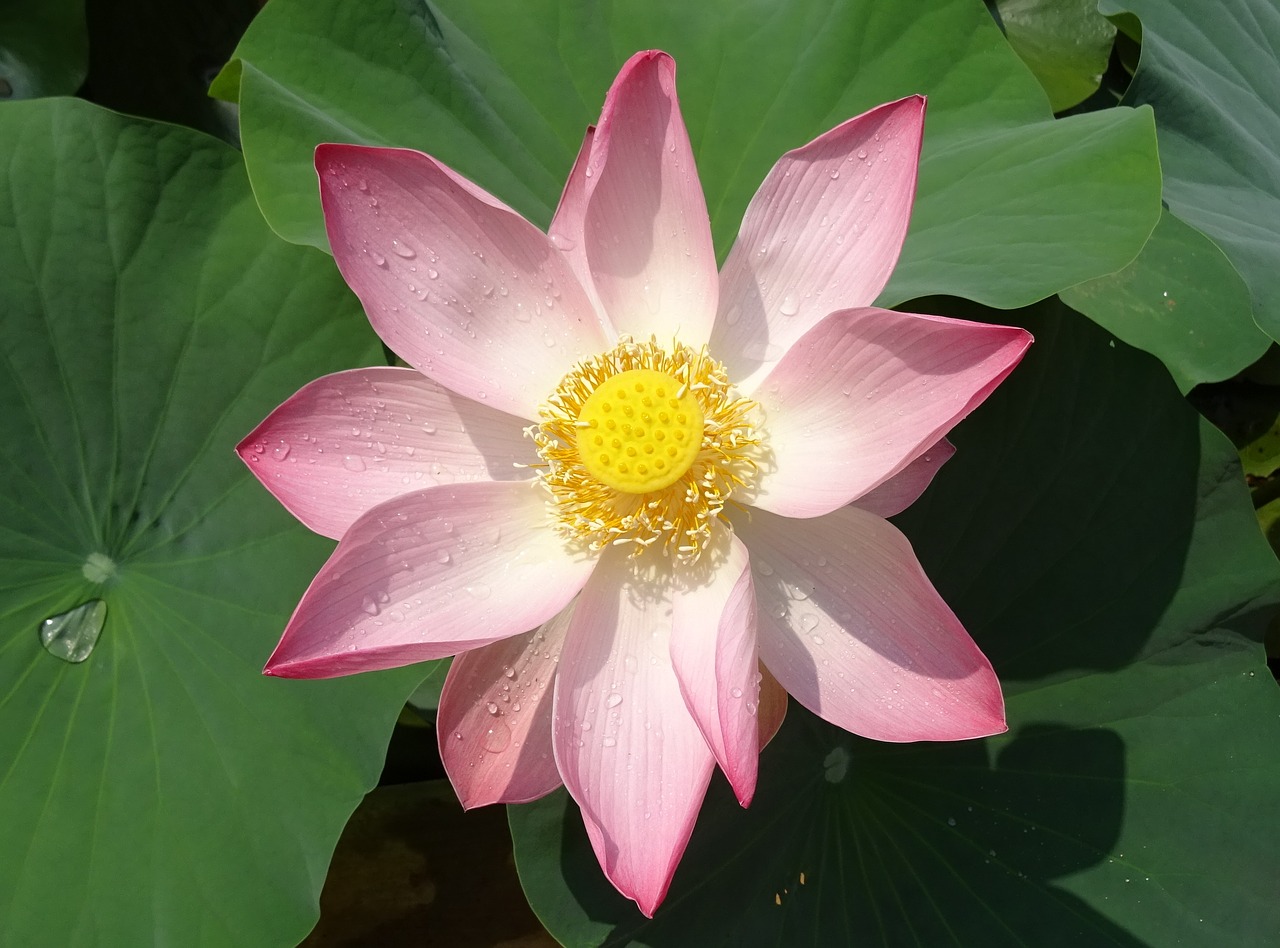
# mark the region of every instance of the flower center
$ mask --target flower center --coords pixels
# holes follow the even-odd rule
[[[735,393],[720,364],[701,351],[677,343],[667,350],[652,340],[638,344],[625,336],[613,349],[577,364],[541,408],[541,422],[528,430],[543,460],[539,477],[550,492],[560,528],[567,537],[598,551],[609,545],[631,545],[636,556],[655,544],[664,554],[686,564],[697,560],[706,548],[733,490],[748,486],[755,476],[760,439],[755,427],[759,406]]]
[[[701,448],[704,418],[697,400],[679,380],[663,372],[650,369],[632,369],[615,376],[595,389],[583,404],[578,416],[577,450],[588,473],[608,486],[627,494],[643,494],[670,486],[691,468]]]

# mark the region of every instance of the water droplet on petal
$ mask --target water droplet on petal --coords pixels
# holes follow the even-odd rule
[[[742,689],[735,687],[731,689],[731,696],[736,699],[741,698],[742,694]]]
[[[611,748],[616,746],[617,742],[615,738],[611,737],[605,737],[602,742],[603,746],[607,748]]]
[[[384,256],[374,251],[368,251],[370,257],[377,267],[385,268],[387,264]]]
[[[612,693],[607,698],[605,702],[606,707],[611,709],[617,707],[622,703],[623,699],[621,695],[616,693]]]
[[[830,171],[830,178],[834,180],[839,178],[840,173],[838,169],[834,169]]]
[[[365,595],[362,599],[361,605],[364,612],[371,616],[376,616],[379,612],[379,605],[371,596]]]
[[[69,663],[81,663],[93,652],[105,622],[107,608],[106,601],[99,599],[93,599],[64,612],[47,618],[39,625],[39,636],[43,647],[50,654]]]
[[[412,259],[416,256],[416,252],[411,248],[399,241],[392,239],[392,246],[393,252],[404,259]]]
[[[550,234],[550,240],[553,246],[562,251],[572,250],[576,245],[573,239],[560,233]]]
[[[477,599],[485,599],[490,595],[491,591],[490,587],[485,584],[478,583],[465,587],[468,594]]]
[[[794,296],[787,295],[783,300],[780,306],[780,313],[784,316],[795,316],[799,309],[799,304]]]
[[[482,746],[485,751],[492,753],[502,753],[511,743],[511,729],[503,719],[498,719],[486,731],[482,738]]]
[[[487,705],[488,714],[495,715],[498,713],[499,709],[497,704],[493,702],[489,702]]]
[[[366,469],[365,462],[359,456],[353,455],[346,455],[343,460],[343,465],[345,469],[354,472],[360,472]]]
[[[287,458],[290,452],[290,445],[286,442],[282,440],[272,449],[272,457],[279,462]]]
[[[439,271],[433,268],[429,268],[427,272],[428,277],[433,280],[439,278]]]

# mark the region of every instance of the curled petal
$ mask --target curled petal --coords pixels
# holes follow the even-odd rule
[[[746,547],[735,537],[723,531],[725,554],[712,566],[709,578],[690,589],[676,588],[673,593],[672,663],[687,706],[743,807],[748,806],[754,793],[758,768],[759,726],[756,716],[760,701],[760,677],[756,643],[755,599]]]
[[[759,645],[762,660],[788,692],[815,714],[846,730],[880,741],[954,740],[992,735],[1006,730],[1000,686],[988,661],[928,581],[903,534],[885,520],[852,506],[814,520],[786,520],[760,511],[735,519],[735,526],[751,550],[759,607]]]
[[[776,735],[784,720],[787,708],[787,692],[767,668],[761,663],[760,668],[761,679],[759,687],[760,693],[758,713],[758,743],[762,751]]]
[[[388,345],[414,367],[454,392],[527,419],[536,419],[539,405],[576,361],[608,348],[605,330],[568,262],[544,234],[494,197],[425,154],[409,150],[326,144],[317,147],[316,164],[330,245],[343,276],[360,299],[375,330]]]
[[[849,120],[779,159],[749,205],[721,278],[720,308],[711,345],[734,377],[747,387],[818,321],[835,310],[870,305],[884,287],[900,253],[913,204],[925,106],[922,96],[912,96],[873,109]]]
[[[440,699],[437,730],[442,762],[462,805],[467,809],[493,803],[520,803],[537,799],[562,785],[554,760],[551,739],[552,703],[551,687],[573,604],[537,629],[460,654],[451,664]]]
[[[833,313],[798,341],[752,394],[764,410],[769,452],[748,503],[790,517],[814,517],[848,504],[895,476],[934,445],[961,419],[979,405],[1012,370],[1033,340],[1024,329],[865,307]]]
[[[267,674],[288,677],[319,678],[393,667],[451,655],[514,635],[549,620],[573,598],[592,572],[593,560],[568,551],[548,522],[544,497],[527,483],[492,482],[435,487],[396,498],[364,514],[352,525],[302,598],[265,670]]]
[[[391,498],[434,485],[483,480],[518,480],[530,476],[523,467],[538,460],[519,419],[452,393],[413,369],[382,367],[336,373],[309,383],[275,410],[237,446],[237,452],[262,483],[309,529],[338,540],[361,514]]]
[[[714,765],[713,756],[684,703],[671,662],[672,609],[666,583],[642,582],[632,574],[633,563],[617,548],[609,548],[577,600],[556,679],[553,736],[556,760],[566,787],[581,808],[597,858],[610,881],[649,917],[661,902],[689,838]]]
[[[647,51],[634,54],[622,68],[606,97],[586,172],[588,193],[585,223],[587,257],[595,287],[615,330],[643,340],[653,335],[665,342],[675,337],[696,348],[709,337],[717,305],[719,280],[705,201],[675,91],[675,63],[666,53]]]
[[[907,509],[921,496],[939,470],[955,453],[955,446],[945,438],[932,446],[900,472],[856,500],[855,506],[884,518],[893,516]]]

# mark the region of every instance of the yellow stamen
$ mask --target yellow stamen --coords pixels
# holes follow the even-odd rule
[[[753,401],[736,396],[720,364],[701,351],[676,343],[666,350],[655,339],[637,344],[625,336],[614,349],[576,365],[542,407],[540,423],[529,430],[546,465],[539,474],[551,493],[562,531],[597,552],[607,546],[633,544],[635,556],[657,544],[665,554],[685,563],[696,561],[706,548],[731,493],[754,479],[759,441],[755,426],[758,408]]]

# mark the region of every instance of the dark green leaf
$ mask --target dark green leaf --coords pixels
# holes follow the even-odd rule
[[[85,77],[88,57],[88,44],[83,0],[7,0],[0,8],[0,100],[75,94]]]
[[[1252,320],[1249,292],[1236,270],[1212,241],[1167,211],[1138,258],[1121,271],[1065,290],[1060,294],[1064,302],[1088,316],[1126,342],[1160,357],[1184,391],[1201,382],[1222,380],[1238,373],[1261,356],[1270,342]]]
[[[1098,89],[1107,66],[1116,33],[1116,27],[1098,13],[1096,0],[995,0],[1000,20],[1010,44],[1036,76],[1049,96],[1053,111],[1058,112],[1078,104]]]
[[[576,811],[563,794],[510,810],[518,867],[535,911],[566,945],[625,944],[1102,946],[1264,944],[1280,926],[1274,883],[1279,831],[1265,819],[1279,775],[1280,696],[1257,643],[1261,605],[1273,603],[1280,571],[1257,529],[1231,445],[1187,406],[1158,364],[1054,304],[1019,314],[1038,340],[1011,379],[953,435],[959,451],[903,522],[929,574],[991,658],[1005,686],[1011,732],[983,743],[878,745],[827,726],[793,704],[783,730],[762,756],[761,787],[745,813],[717,778],[670,894],[651,923],[608,886],[592,855]]]
[[[1240,272],[1252,294],[1255,320],[1273,338],[1280,338],[1280,18],[1273,0],[1227,0],[1207,6],[1187,0],[1102,0],[1102,13],[1132,11],[1142,19],[1142,60],[1125,102],[1153,105],[1158,116],[1165,199],[1173,213],[1214,240]]]
[[[261,222],[236,151],[192,131],[122,118],[77,100],[43,100],[0,108],[0,256],[6,261],[0,283],[2,493],[0,499],[0,804],[5,857],[0,867],[0,943],[17,945],[294,945],[313,924],[324,869],[345,819],[377,776],[391,725],[418,677],[414,671],[335,682],[294,682],[264,678],[259,672],[291,610],[330,545],[297,525],[243,468],[232,447],[265,413],[302,383],[351,359],[375,362],[380,349],[327,257],[277,240]],[[70,664],[42,646],[42,622],[96,599],[107,605],[100,637],[82,663]]]

